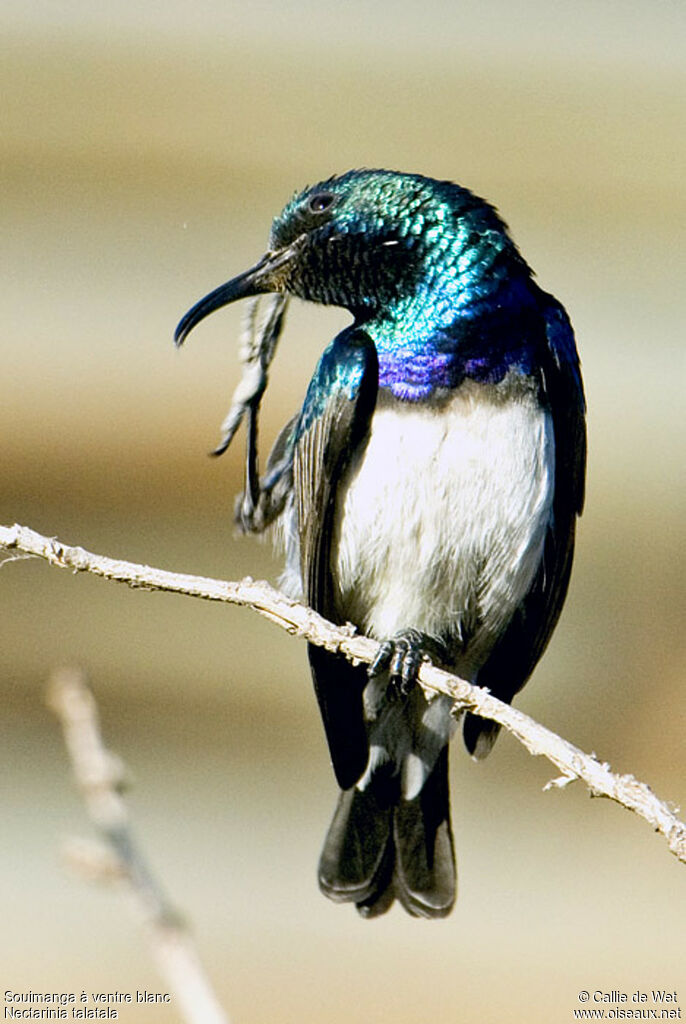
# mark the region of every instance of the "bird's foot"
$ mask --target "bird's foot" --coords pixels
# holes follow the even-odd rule
[[[234,523],[243,534],[259,533],[263,531],[265,527],[263,511],[260,506],[259,500],[256,504],[251,495],[246,491],[236,497],[234,507]]]
[[[426,658],[436,664],[445,664],[447,660],[447,649],[443,643],[417,630],[409,629],[400,632],[381,643],[378,654],[368,670],[368,675],[371,680],[387,670],[389,679],[389,695],[393,697],[407,697],[417,682],[419,667]]]
[[[282,494],[283,488],[279,489],[260,485],[260,489],[256,499],[250,491],[246,490],[236,497],[234,505],[234,524],[242,534],[256,534],[263,533],[274,521],[283,509],[284,502]]]

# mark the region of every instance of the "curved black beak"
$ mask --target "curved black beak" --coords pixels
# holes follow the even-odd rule
[[[299,239],[284,249],[267,252],[255,266],[212,291],[191,308],[179,322],[174,335],[174,340],[177,347],[182,345],[190,331],[202,320],[213,311],[237,300],[264,293],[285,291],[291,266],[300,249]]]

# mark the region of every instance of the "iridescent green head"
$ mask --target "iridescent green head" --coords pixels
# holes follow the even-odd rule
[[[433,301],[455,311],[480,298],[516,267],[529,274],[495,209],[460,186],[417,175],[381,170],[354,170],[309,187],[294,196],[273,222],[269,250],[255,267],[212,292],[188,313],[177,327],[177,343],[181,343],[192,327],[211,311],[239,298],[271,291],[285,291],[310,301],[347,308],[359,322],[391,316],[431,292]]]

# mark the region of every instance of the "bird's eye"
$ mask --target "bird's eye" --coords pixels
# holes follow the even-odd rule
[[[311,213],[318,214],[323,212],[330,208],[334,201],[335,197],[332,192],[317,192],[308,200],[308,209]]]

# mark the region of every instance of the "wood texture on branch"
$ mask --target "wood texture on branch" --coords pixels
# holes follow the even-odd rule
[[[374,660],[379,646],[376,641],[356,633],[353,626],[337,627],[312,610],[288,598],[265,582],[249,578],[236,582],[176,573],[90,553],[82,548],[67,546],[55,538],[45,537],[26,527],[16,524],[11,527],[0,526],[0,546],[6,549],[5,559],[33,555],[44,558],[53,565],[79,572],[86,572],[124,583],[133,588],[177,593],[251,608],[290,633],[332,651],[341,651],[350,661],[370,663]],[[562,787],[578,779],[585,783],[593,796],[607,797],[641,816],[666,839],[670,850],[680,861],[686,863],[686,827],[666,803],[658,799],[649,786],[632,776],[613,773],[609,765],[586,753],[516,709],[498,700],[488,692],[425,662],[420,666],[419,681],[428,694],[441,693],[453,698],[457,709],[467,709],[498,723],[514,735],[532,754],[548,758],[561,773],[561,777],[549,782],[547,788]]]
[[[51,677],[47,698],[48,704],[60,720],[74,775],[90,818],[100,834],[104,844],[70,844],[70,858],[83,872],[96,879],[117,880],[126,885],[135,908],[145,924],[153,957],[183,1020],[190,1024],[229,1024],[229,1020],[218,1000],[204,970],[193,942],[181,919],[168,901],[136,843],[130,826],[127,806],[122,794],[125,772],[122,762],[108,750],[102,739],[96,702],[81,671],[73,669],[60,669]]]

